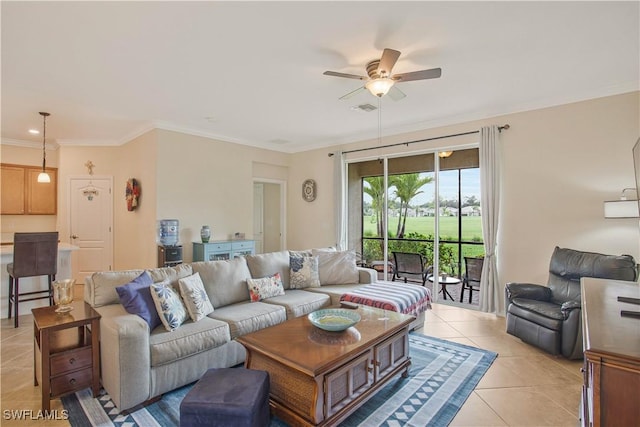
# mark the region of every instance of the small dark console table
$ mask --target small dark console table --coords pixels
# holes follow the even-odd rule
[[[73,303],[74,309],[66,313],[55,313],[56,306],[45,307],[32,309],[34,321],[34,385],[41,385],[42,411],[50,411],[50,399],[86,388],[91,387],[94,397],[98,396],[100,389],[100,361],[99,356],[100,314],[83,301],[77,301]]]

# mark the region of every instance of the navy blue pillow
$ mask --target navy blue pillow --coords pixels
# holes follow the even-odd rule
[[[157,312],[150,290],[150,285],[154,283],[149,274],[145,271],[140,275],[128,284],[117,287],[116,288],[120,301],[128,313],[138,315],[148,323],[151,331],[162,324]]]

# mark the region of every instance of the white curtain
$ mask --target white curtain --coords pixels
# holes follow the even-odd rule
[[[485,312],[494,313],[501,309],[500,298],[502,298],[503,292],[498,279],[496,255],[497,236],[500,202],[500,159],[499,130],[497,126],[480,128],[480,145],[479,150],[480,172],[482,225],[485,254],[480,289],[480,310]]]
[[[334,185],[335,209],[334,213],[335,221],[335,245],[338,250],[347,250],[347,203],[346,172],[345,170],[346,166],[345,157],[342,152],[334,152]]]

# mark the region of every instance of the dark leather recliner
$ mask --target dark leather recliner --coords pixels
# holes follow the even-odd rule
[[[638,280],[638,269],[634,258],[629,255],[613,256],[556,247],[551,257],[548,282],[547,286],[524,283],[508,283],[505,288],[507,333],[518,337],[523,341],[536,346],[554,355],[561,354],[568,359],[579,359],[583,357],[581,313],[581,291],[580,278],[587,277],[631,281]]]

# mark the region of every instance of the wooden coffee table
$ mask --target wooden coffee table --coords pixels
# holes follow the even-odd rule
[[[245,368],[268,371],[270,377],[270,403],[273,414],[293,426],[313,426],[336,425],[359,407],[381,387],[401,371],[406,378],[410,364],[408,336],[408,326],[415,317],[371,307],[360,306],[357,310],[362,319],[359,323],[343,332],[327,332],[313,326],[306,316],[292,319],[275,326],[236,338],[247,350]]]

